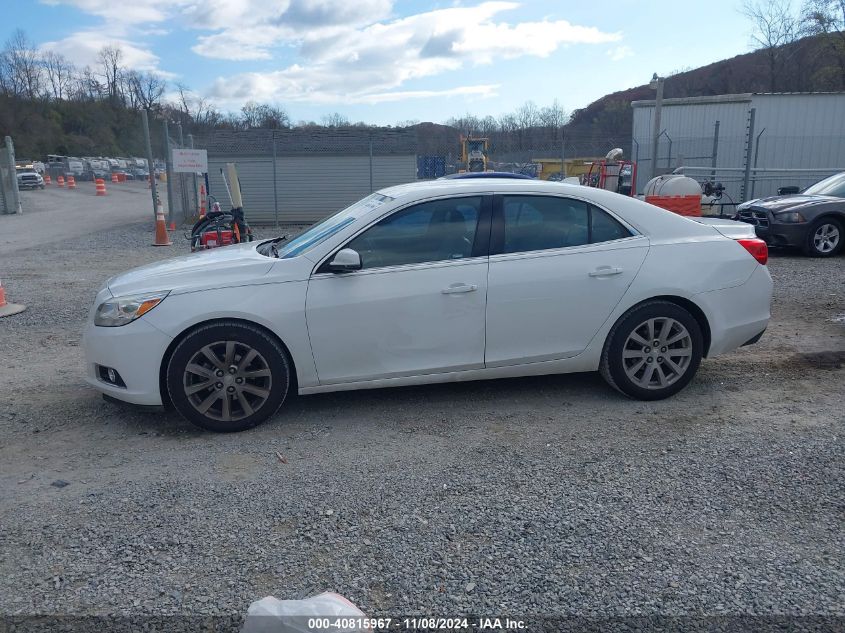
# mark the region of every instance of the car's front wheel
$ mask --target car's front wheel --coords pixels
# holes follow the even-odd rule
[[[186,419],[205,429],[218,432],[236,432],[254,427],[276,412],[286,397],[290,382],[290,363],[279,343],[260,328],[238,321],[226,321],[200,327],[186,336],[173,351],[166,370],[167,388],[172,404]]]
[[[609,384],[624,394],[640,400],[656,400],[669,397],[684,388],[695,375],[703,354],[703,339],[700,326],[690,312],[678,305],[667,301],[655,300],[637,306],[621,317],[611,330],[603,352],[600,367],[601,374]]]
[[[821,218],[814,223],[809,229],[807,239],[804,250],[807,255],[818,257],[830,257],[836,255],[842,250],[845,237],[845,230],[842,222],[835,218]]]

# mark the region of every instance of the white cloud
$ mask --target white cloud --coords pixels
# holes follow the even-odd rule
[[[314,31],[303,34],[299,43],[301,62],[276,71],[243,73],[232,77],[217,79],[209,94],[222,102],[235,98],[261,101],[370,102],[392,100],[389,94],[406,95],[395,99],[426,96],[429,91],[398,91],[406,82],[464,68],[522,56],[546,57],[562,46],[573,44],[596,44],[618,41],[621,35],[613,33],[605,33],[595,28],[573,25],[566,20],[525,22],[514,24],[493,21],[498,14],[519,7],[513,2],[485,2],[473,7],[458,7],[427,12],[387,22],[379,22],[358,28],[345,28],[328,35]],[[261,55],[276,33],[253,28],[252,48],[248,48],[248,54]],[[461,94],[460,89],[451,89],[448,94]],[[223,56],[227,51],[220,49],[216,54]]]
[[[562,47],[579,44],[593,45],[618,42],[622,35],[561,20],[518,21],[518,2],[497,0],[428,11],[400,18],[392,17],[394,0],[143,0],[134,4],[104,0],[41,0],[47,4],[68,3],[105,20],[101,30],[91,29],[45,45],[65,53],[79,63],[92,63],[101,47],[109,42],[122,47],[128,67],[160,72],[160,60],[142,41],[163,29],[196,32],[192,50],[203,57],[238,61],[274,59],[282,49],[294,50],[298,61],[275,70],[244,72],[215,80],[206,94],[220,104],[240,104],[245,101],[330,103],[335,102],[375,103],[438,96],[488,97],[496,93],[497,85],[467,85],[467,76],[457,80],[458,86],[433,89],[411,89],[407,83],[506,59],[549,56]],[[619,45],[607,52],[616,61],[632,54],[628,47]],[[513,20],[502,19],[501,14],[509,12]]]
[[[115,2],[107,0],[41,0],[42,4],[53,6],[63,4],[73,6],[86,13],[100,17],[116,26],[122,26],[162,21],[166,19],[168,10],[181,0],[135,0]]]
[[[160,61],[159,57],[147,49],[137,46],[127,39],[116,37],[109,32],[95,29],[76,32],[62,40],[46,42],[41,45],[41,50],[51,50],[62,54],[77,66],[83,67],[87,65],[94,67],[98,65],[98,54],[103,47],[110,46],[121,48],[123,66],[140,71],[152,71],[167,77],[174,74],[163,71],[159,68]]]
[[[607,53],[608,57],[613,61],[619,61],[626,58],[634,55],[633,50],[629,46],[625,45],[621,45],[608,50]]]

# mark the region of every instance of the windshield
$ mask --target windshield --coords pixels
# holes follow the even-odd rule
[[[353,222],[362,214],[380,206],[393,198],[378,193],[374,193],[364,198],[315,225],[289,242],[277,248],[278,258],[291,258],[303,253],[325,240]]]
[[[845,198],[845,172],[843,172],[829,177],[807,188],[803,193],[813,195],[825,195]]]

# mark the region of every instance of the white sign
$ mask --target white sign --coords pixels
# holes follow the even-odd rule
[[[207,173],[208,169],[208,165],[207,150],[201,149],[172,149],[172,168],[174,172],[181,173]]]

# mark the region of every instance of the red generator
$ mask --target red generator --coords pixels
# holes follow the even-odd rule
[[[219,229],[217,230],[209,230],[202,233],[200,239],[200,249],[208,249],[234,244],[234,231],[227,229]]]

